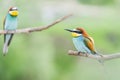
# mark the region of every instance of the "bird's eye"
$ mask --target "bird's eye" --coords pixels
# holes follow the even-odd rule
[[[9,11],[12,11],[12,8],[10,8]]]

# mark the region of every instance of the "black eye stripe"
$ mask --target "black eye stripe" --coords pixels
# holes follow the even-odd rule
[[[10,8],[9,11],[12,11],[12,8]]]
[[[81,34],[82,32],[79,31],[75,31],[73,32]]]
[[[77,34],[82,34],[82,31],[78,30],[74,29],[76,30],[64,29],[70,32],[79,33]]]

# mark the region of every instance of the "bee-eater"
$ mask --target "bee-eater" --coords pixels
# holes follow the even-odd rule
[[[8,31],[12,30],[16,30],[17,26],[17,17],[19,13],[17,7],[11,7],[8,12],[5,18],[3,26],[4,28],[4,30],[8,30]],[[8,51],[8,46],[9,46],[11,41],[14,34],[4,34],[4,42],[3,51],[3,55],[7,55],[6,54]]]
[[[75,48],[80,52],[82,52],[90,54],[98,54],[95,49],[94,46],[94,39],[93,41],[92,37],[90,37],[86,31],[82,28],[77,28],[72,30],[70,29],[64,29],[70,32],[72,32],[73,40],[72,38]]]

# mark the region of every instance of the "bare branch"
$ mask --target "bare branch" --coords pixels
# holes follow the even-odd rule
[[[72,14],[68,14],[70,15],[67,15],[57,20],[50,24],[46,26],[43,26],[31,28],[19,29],[15,30],[11,31],[13,30],[8,31],[4,30],[0,30],[0,34],[4,34],[17,33],[27,33],[39,31],[45,30],[60,22],[61,22],[66,19],[70,17],[71,15],[72,17]]]
[[[105,61],[113,59],[120,58],[120,53],[111,54],[107,55],[101,55],[103,56],[89,54],[85,53],[82,53],[77,51],[69,50],[68,53],[70,55],[79,56],[86,57],[94,59],[101,60]]]

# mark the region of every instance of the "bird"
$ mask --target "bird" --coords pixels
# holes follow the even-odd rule
[[[18,23],[17,19],[19,12],[18,13],[18,8],[16,7],[11,7],[8,11],[8,12],[4,20],[3,25],[3,29],[7,31],[16,30]],[[8,51],[8,47],[10,44],[14,34],[13,33],[11,34],[4,34],[4,42],[3,51],[3,55],[6,55]]]
[[[89,36],[89,34],[83,29],[85,28],[78,27],[75,29],[64,29],[70,32],[72,32],[73,40],[72,38],[73,42],[73,43],[75,47],[77,50],[78,51],[84,53],[96,55],[102,55],[98,53],[97,52],[94,46],[94,42],[93,38]]]

